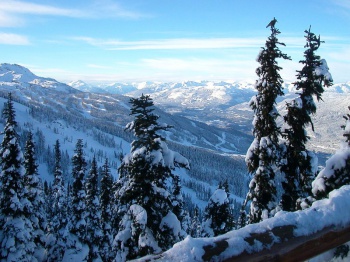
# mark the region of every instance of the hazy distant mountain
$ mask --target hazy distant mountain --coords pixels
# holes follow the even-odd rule
[[[142,93],[150,94],[154,98],[155,104],[165,111],[173,115],[177,115],[208,124],[208,125],[226,129],[229,132],[238,130],[249,135],[251,134],[253,114],[249,106],[249,102],[251,98],[256,92],[253,82],[232,82],[194,81],[186,81],[188,82],[171,83],[149,82],[137,83],[129,84],[136,90],[123,93],[129,96],[138,96]],[[317,103],[318,109],[317,113],[313,118],[315,129],[314,133],[310,128],[308,132],[311,139],[308,147],[317,151],[328,153],[332,153],[338,148],[342,138],[342,132],[339,127],[343,124],[342,116],[347,112],[347,108],[350,104],[350,82],[335,84],[326,90],[323,96],[323,100]],[[285,101],[292,99],[297,91],[291,83],[284,83],[284,88],[285,96],[277,98],[279,110],[283,116]],[[112,84],[111,86],[122,86],[125,84]]]
[[[88,92],[106,94],[106,93],[111,94],[125,94],[133,91],[137,89],[133,84],[118,83],[106,84],[102,84],[94,85],[88,84],[81,80],[76,80],[78,81],[73,81],[67,84],[70,86],[76,89],[84,92]]]

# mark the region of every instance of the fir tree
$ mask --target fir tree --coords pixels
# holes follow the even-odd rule
[[[182,198],[181,187],[181,181],[179,176],[175,174],[172,174],[173,184],[173,186],[171,194],[171,199],[173,208],[173,212],[177,218],[178,218],[182,226],[183,231],[182,233],[188,232],[189,224],[189,217],[187,213],[184,209],[183,196]],[[186,235],[181,236],[184,238],[185,236]]]
[[[1,248],[0,257],[0,261],[37,261],[34,255],[35,247],[32,224],[29,218],[32,211],[32,206],[26,196],[25,191],[24,180],[23,155],[19,144],[18,135],[16,131],[17,123],[15,119],[15,112],[11,94],[10,93],[4,107],[3,116],[5,119],[5,124],[0,151],[0,163],[1,167],[0,180],[0,241]]]
[[[293,84],[299,92],[299,96],[291,102],[287,104],[287,113],[284,117],[286,125],[281,135],[285,138],[285,155],[280,167],[281,171],[285,176],[285,180],[282,184],[284,191],[281,201],[281,206],[283,210],[290,211],[294,211],[299,208],[301,199],[311,195],[311,184],[317,172],[317,158],[315,154],[306,149],[306,144],[309,139],[307,135],[306,128],[309,124],[314,131],[314,127],[311,118],[311,114],[316,114],[316,106],[312,96],[316,96],[317,100],[321,100],[322,93],[324,92],[324,86],[330,86],[332,83],[332,79],[329,73],[325,60],[321,60],[319,56],[315,54],[321,44],[320,37],[311,32],[311,28],[305,31],[306,45],[305,44],[304,60],[299,61],[304,65],[301,71],[298,71],[297,77],[298,81]]]
[[[131,114],[135,116],[135,120],[131,123],[126,128],[134,132],[136,139],[132,143],[131,152],[124,158],[119,171],[119,178],[116,184],[117,216],[120,222],[118,226],[118,231],[114,241],[114,249],[118,252],[114,261],[123,261],[168,249],[175,243],[181,239],[182,233],[181,224],[178,217],[174,213],[174,207],[171,200],[170,194],[165,183],[172,179],[172,170],[175,166],[188,167],[188,161],[179,154],[168,149],[163,137],[158,132],[168,130],[169,125],[160,125],[157,121],[159,117],[153,114],[153,100],[148,96],[141,95],[141,97],[130,101],[132,105]]]
[[[111,261],[115,256],[112,250],[112,243],[113,239],[112,234],[112,225],[111,227],[112,219],[112,203],[113,195],[112,197],[113,178],[110,171],[107,157],[102,168],[101,176],[102,176],[101,180],[100,201],[101,218],[100,218],[102,233],[102,238],[100,242],[100,254],[102,261],[106,262]]]
[[[94,156],[91,164],[91,168],[86,179],[86,220],[86,240],[89,247],[89,256],[88,261],[101,261],[99,248],[100,242],[102,238],[102,234],[100,220],[101,215],[100,206],[99,196],[98,179],[97,165],[95,156]]]
[[[73,182],[71,192],[70,217],[67,227],[69,232],[67,236],[67,248],[64,255],[63,260],[75,260],[78,258],[84,261],[87,261],[89,253],[89,249],[86,243],[86,208],[85,201],[86,193],[84,185],[85,174],[86,170],[86,162],[84,156],[83,148],[84,144],[82,139],[78,139],[76,145],[72,159],[72,172]]]
[[[29,217],[31,221],[33,229],[33,234],[34,242],[36,246],[34,254],[38,261],[46,261],[45,241],[46,221],[45,203],[44,198],[43,186],[38,174],[38,166],[36,162],[35,153],[35,146],[33,140],[33,134],[29,131],[27,142],[26,140],[24,155],[24,162],[25,174],[24,176],[25,194],[27,198],[31,204],[31,209],[29,213]]]
[[[196,238],[201,236],[201,226],[199,214],[199,209],[197,205],[194,209],[192,219],[191,217],[191,222],[189,230],[189,235],[192,237]]]
[[[63,257],[66,246],[65,239],[65,230],[67,223],[67,215],[68,217],[67,208],[67,194],[62,172],[61,163],[61,155],[59,139],[58,141],[57,139],[54,148],[55,158],[54,175],[54,179],[52,187],[50,191],[52,202],[49,204],[52,206],[50,214],[50,222],[48,226],[48,239],[47,243],[48,255],[48,261],[61,261]]]
[[[281,52],[277,46],[285,44],[278,42],[277,36],[281,32],[275,27],[276,19],[267,26],[271,28],[271,34],[268,38],[257,59],[260,64],[256,71],[259,78],[255,84],[258,94],[250,101],[250,105],[255,114],[253,122],[254,127],[253,132],[255,138],[248,151],[246,157],[246,162],[248,169],[254,176],[249,185],[249,191],[247,197],[251,202],[249,218],[249,223],[256,223],[266,218],[270,217],[277,204],[276,193],[276,188],[274,182],[275,175],[274,166],[278,160],[279,156],[278,149],[278,139],[280,132],[279,128],[276,123],[276,119],[279,115],[275,107],[277,97],[283,95],[282,85],[283,81],[279,73],[282,68],[277,63],[277,58],[290,59],[287,55]]]
[[[247,216],[246,211],[244,207],[244,204],[240,210],[240,212],[236,227],[238,229],[245,227],[247,222]]]
[[[205,209],[204,214],[204,220],[202,224],[202,237],[212,237],[220,235],[232,230],[235,226],[233,215],[233,211],[228,198],[228,191],[220,184],[217,190],[213,194],[209,200],[208,204]]]

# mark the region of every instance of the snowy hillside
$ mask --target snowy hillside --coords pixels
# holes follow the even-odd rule
[[[70,159],[77,139],[82,138],[85,142],[85,153],[90,160],[95,153],[100,167],[107,156],[112,168],[112,172],[116,177],[121,155],[129,152],[133,134],[124,131],[125,125],[131,121],[130,112],[129,98],[121,95],[86,93],[51,79],[38,77],[25,68],[18,65],[1,64],[0,69],[0,106],[6,101],[8,92],[11,92],[15,105],[18,119],[23,133],[30,130],[34,133],[37,144],[40,149],[40,168],[46,180],[52,181],[52,171],[50,174],[50,155],[56,139],[60,140],[63,152],[67,152],[65,175],[69,176]],[[165,133],[170,147],[175,149],[189,159],[191,163],[191,171],[181,173],[185,197],[203,208],[211,194],[216,188],[219,182],[228,179],[233,195],[244,198],[246,191],[247,178],[242,155],[250,143],[251,137],[236,130],[231,132],[182,117],[169,114],[157,108],[155,112],[160,116],[160,121],[175,127]]]

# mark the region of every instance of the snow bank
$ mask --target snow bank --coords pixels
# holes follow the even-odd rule
[[[337,228],[350,225],[350,187],[349,185],[333,191],[329,194],[329,198],[314,202],[312,206],[306,210],[294,212],[279,211],[275,217],[268,219],[256,224],[252,224],[238,230],[231,231],[221,236],[210,238],[200,238],[196,239],[189,237],[173,246],[173,248],[160,255],[150,256],[134,260],[139,262],[152,261],[181,261],[183,262],[202,261],[208,247],[220,242],[224,247],[218,256],[211,258],[212,261],[221,261],[245,252],[251,253],[271,248],[275,244],[281,242],[281,238],[272,234],[277,227],[288,227],[294,237],[307,236],[320,231],[328,227]],[[266,232],[271,238],[271,243],[267,245],[257,240],[253,235]]]

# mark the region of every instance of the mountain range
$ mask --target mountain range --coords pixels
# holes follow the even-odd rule
[[[149,82],[125,84],[123,83],[116,83],[105,85],[101,84],[97,86],[89,85],[81,81],[67,83],[71,86],[79,90],[87,90],[104,93],[116,93],[128,96],[139,96],[141,93],[150,94],[159,108],[175,116],[180,116],[203,123],[232,132],[240,131],[251,136],[253,113],[249,106],[249,102],[252,96],[256,94],[253,82],[234,82],[190,81],[178,83],[171,83]],[[343,139],[340,126],[344,124],[344,120],[342,116],[348,113],[348,106],[350,106],[350,81],[345,83],[337,83],[325,90],[322,100],[316,101],[317,109],[317,113],[311,117],[314,124],[314,131],[309,127],[307,131],[310,138],[308,148],[320,153],[331,154],[335,152],[339,147]],[[277,100],[277,107],[281,115],[280,122],[282,124],[282,118],[285,113],[285,106],[286,102],[295,97],[297,92],[292,83],[284,83],[284,91],[285,95]],[[81,89],[77,83],[89,88]]]
[[[191,171],[177,171],[181,177],[184,195],[194,203],[202,208],[220,181],[228,180],[233,199],[240,200],[245,197],[250,179],[244,163],[244,155],[253,139],[251,132],[253,113],[249,106],[250,98],[255,95],[254,82],[234,82],[190,81],[178,83],[145,82],[141,83],[119,83],[91,85],[78,80],[67,84],[52,79],[37,76],[28,69],[19,65],[0,64],[0,101],[5,102],[10,91],[13,97],[21,133],[31,131],[35,134],[40,170],[45,180],[52,181],[52,174],[50,170],[50,156],[54,144],[57,139],[61,140],[62,149],[66,154],[67,167],[65,173],[69,181],[69,158],[72,154],[77,139],[82,137],[85,142],[85,154],[90,160],[95,154],[101,166],[105,157],[109,158],[113,173],[117,178],[117,169],[120,163],[120,157],[129,151],[133,135],[123,130],[125,125],[132,120],[129,101],[131,97],[138,97],[143,93],[151,96],[155,104],[155,113],[160,116],[159,120],[175,127],[162,134],[166,137],[170,148],[179,152],[190,160]],[[323,94],[323,101],[317,102],[317,113],[313,118],[315,132],[308,130],[311,139],[307,147],[316,151],[321,157],[321,165],[327,156],[337,150],[343,138],[340,127],[344,122],[342,116],[348,112],[347,108],[350,104],[350,82],[334,85]],[[285,112],[285,102],[296,96],[292,83],[284,83],[286,96],[279,98],[277,108],[282,116]]]

